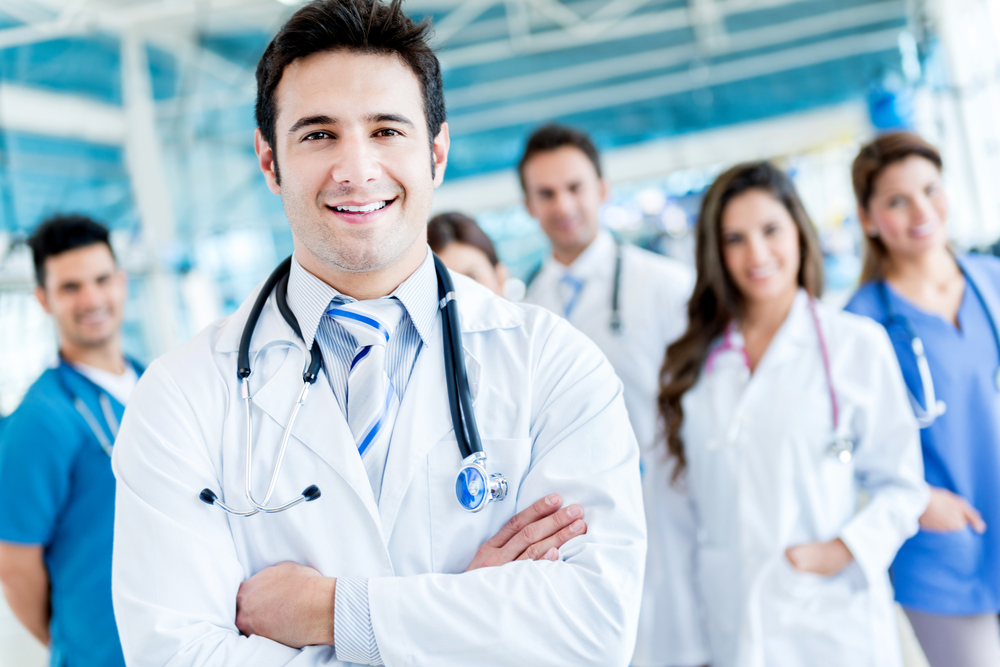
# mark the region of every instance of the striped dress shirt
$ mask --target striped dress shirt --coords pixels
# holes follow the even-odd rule
[[[324,360],[324,369],[335,398],[346,419],[348,375],[356,349],[356,339],[341,324],[324,314],[332,306],[357,301],[351,297],[344,295],[303,268],[293,256],[288,285],[288,303],[299,324],[307,347],[318,344]],[[401,402],[416,359],[422,346],[428,342],[431,328],[437,315],[437,284],[432,252],[428,251],[421,266],[389,296],[402,303],[404,314],[386,349],[386,370]],[[383,665],[375,639],[370,615],[367,577],[340,577],[337,581],[335,600],[335,647],[338,660],[373,665]]]

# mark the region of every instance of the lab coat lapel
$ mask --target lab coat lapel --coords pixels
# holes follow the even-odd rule
[[[292,431],[292,436],[307,446],[342,477],[362,500],[377,524],[378,514],[370,482],[346,420],[332,392],[326,372],[321,372],[301,407]],[[272,300],[264,310],[251,349],[251,366],[256,350],[270,342],[285,340],[294,342],[295,348],[289,349],[279,367],[270,376],[257,374],[268,371],[267,356],[284,354],[282,347],[266,351],[258,358],[254,373],[250,378],[252,402],[284,429],[303,384],[302,375],[304,363],[309,357],[303,343],[283,320]],[[264,385],[255,388],[255,379]]]

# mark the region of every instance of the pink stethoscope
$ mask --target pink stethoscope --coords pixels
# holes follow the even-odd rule
[[[834,436],[826,452],[834,457],[845,464],[852,462],[855,447],[854,440],[839,434],[839,423],[840,411],[833,383],[828,349],[821,327],[814,300],[811,296],[808,301],[808,305],[818,340],[823,363],[825,376],[831,404],[833,432]],[[711,351],[705,363],[705,369],[708,374],[713,370],[715,358],[724,351],[738,351],[742,354],[745,367],[750,370],[750,360],[745,347],[737,348],[733,341],[733,334],[735,330],[735,323],[730,323],[726,330],[724,339],[716,348]]]

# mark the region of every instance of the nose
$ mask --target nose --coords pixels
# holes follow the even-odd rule
[[[559,215],[564,216],[571,213],[573,205],[571,194],[565,191],[560,190],[555,193],[552,202],[553,208]]]
[[[375,147],[367,140],[367,136],[360,133],[344,133],[335,151],[335,158],[331,170],[331,175],[334,181],[341,184],[359,186],[378,179],[382,174],[382,170]]]
[[[766,239],[760,234],[751,234],[748,238],[748,244],[749,257],[751,261],[751,265],[754,266],[764,263],[769,259],[771,254]]]

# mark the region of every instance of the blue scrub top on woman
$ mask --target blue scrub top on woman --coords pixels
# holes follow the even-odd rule
[[[44,372],[28,391],[18,408],[4,421],[0,433],[0,521],[0,541],[41,547],[50,582],[51,618],[51,666],[56,667],[112,667],[125,665],[112,607],[111,578],[115,492],[115,481],[109,456],[74,404],[74,397],[79,397],[95,417],[110,443],[114,438],[99,401],[103,390],[61,359],[59,365]],[[125,407],[108,393],[114,415],[120,424]],[[142,367],[130,361],[138,374]]]
[[[894,314],[907,319],[916,335],[922,339],[938,399],[946,403],[946,412],[921,432],[926,482],[933,486],[947,489],[967,499],[982,515],[988,530],[981,536],[969,528],[950,533],[919,532],[901,547],[892,566],[896,598],[903,606],[929,614],[955,616],[976,615],[1000,611],[1000,394],[994,380],[1000,364],[1000,354],[989,316],[1000,326],[1000,260],[985,256],[969,255],[956,258],[982,295],[982,302],[967,282],[958,314],[958,327],[939,316],[922,310],[886,284],[888,295]],[[896,322],[887,328],[910,392],[926,407],[917,365],[906,327]],[[872,318],[885,325],[888,317],[878,281],[862,285],[845,309]]]

